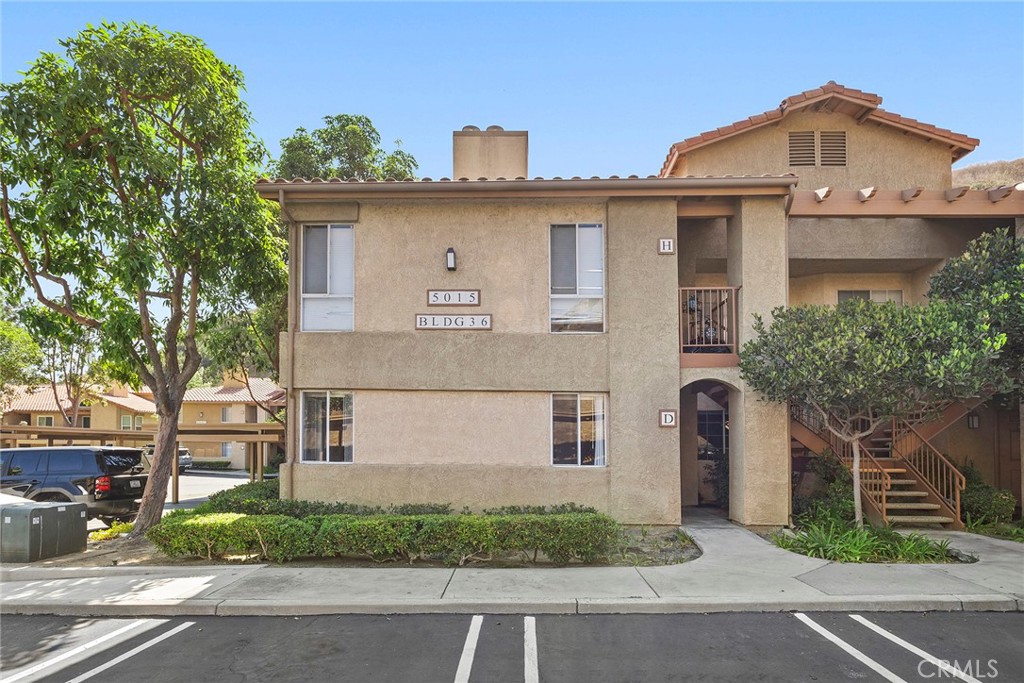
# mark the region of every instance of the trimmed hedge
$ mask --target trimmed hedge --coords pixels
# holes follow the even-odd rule
[[[211,460],[207,461],[201,460],[193,460],[193,469],[204,470],[226,470],[231,468],[231,462],[227,461],[219,461]]]
[[[348,503],[299,500],[279,500],[279,481],[275,480],[246,483],[211,495],[208,501],[198,508],[205,512],[237,513],[249,515],[281,515],[301,519],[313,516],[338,515],[413,515],[452,514],[451,505],[447,503],[417,503],[393,505],[386,508]]]
[[[441,559],[450,564],[462,565],[469,561],[488,560],[499,554],[519,553],[529,561],[535,561],[541,552],[554,563],[565,564],[573,560],[591,563],[611,553],[620,534],[620,526],[604,514],[583,512],[536,515],[311,515],[301,519],[279,515],[247,515],[236,513],[183,512],[170,514],[147,532],[147,538],[169,555],[195,556],[210,559],[236,553],[282,562],[304,555],[324,557],[363,556],[379,562],[400,560]]]

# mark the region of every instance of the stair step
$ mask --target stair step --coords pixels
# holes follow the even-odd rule
[[[887,509],[900,510],[938,510],[942,508],[939,504],[931,503],[923,503],[919,502],[913,503],[894,503],[887,502],[886,506]]]
[[[893,478],[889,481],[893,485],[916,485],[918,480],[914,479],[900,479]]]
[[[954,522],[953,518],[944,516],[901,515],[887,515],[888,522],[892,524],[906,524],[910,525],[925,524],[948,524]]]
[[[883,467],[882,470],[889,474],[904,474],[908,471],[904,468],[895,468]],[[860,472],[875,472],[879,471],[878,468],[870,467],[866,468],[862,467]]]
[[[887,492],[887,497],[892,498],[927,497],[928,493],[924,491],[910,490],[891,490]]]

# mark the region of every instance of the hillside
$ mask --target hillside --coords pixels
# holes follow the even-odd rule
[[[952,177],[953,186],[969,186],[974,189],[982,189],[1010,185],[1015,185],[1024,181],[1024,157],[1010,161],[999,161],[970,165],[960,169],[954,169]]]

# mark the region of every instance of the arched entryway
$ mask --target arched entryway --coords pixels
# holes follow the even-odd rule
[[[733,456],[730,434],[735,407],[741,405],[740,401],[730,399],[738,396],[739,390],[730,383],[709,378],[691,382],[680,389],[680,475],[681,497],[683,507],[701,506],[721,509],[728,513],[729,495],[730,462]]]

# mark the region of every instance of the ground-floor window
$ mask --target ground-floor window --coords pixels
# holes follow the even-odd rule
[[[582,466],[606,466],[606,396],[601,394],[552,393],[552,464],[557,465]]]
[[[302,425],[300,451],[302,462],[334,462],[345,463],[353,461],[353,396],[351,392],[339,391],[304,391],[301,395],[301,421]]]
[[[697,412],[698,454],[698,460],[713,460],[716,451],[722,453],[728,453],[728,414],[723,410],[703,410]]]

